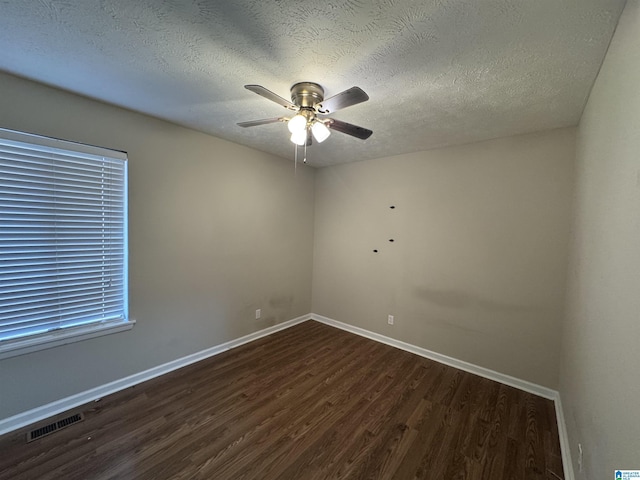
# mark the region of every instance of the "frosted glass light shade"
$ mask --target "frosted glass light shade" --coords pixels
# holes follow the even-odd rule
[[[307,139],[307,133],[306,129],[304,129],[292,133],[290,140],[295,144],[301,146],[305,144]]]
[[[312,127],[312,132],[315,139],[320,143],[327,139],[330,134],[330,130],[323,123],[316,121]]]
[[[288,122],[288,127],[289,131],[293,134],[297,132],[305,131],[306,129],[307,118],[304,115],[298,114],[291,118]]]

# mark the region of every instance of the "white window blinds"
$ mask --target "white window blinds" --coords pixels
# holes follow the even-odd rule
[[[105,324],[127,322],[127,170],[126,153],[0,129],[0,346],[40,336],[50,336],[57,332],[81,329],[86,332],[88,327],[104,328]]]

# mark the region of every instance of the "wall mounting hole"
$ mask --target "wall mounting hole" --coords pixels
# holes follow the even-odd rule
[[[374,253],[378,253],[378,250],[376,249],[373,250]]]
[[[388,208],[393,209],[397,208],[394,206],[396,205],[392,205]]]
[[[389,239],[389,242],[394,242],[394,239]]]

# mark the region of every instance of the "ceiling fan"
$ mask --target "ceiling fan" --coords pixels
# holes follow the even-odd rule
[[[319,143],[323,142],[330,134],[331,129],[364,140],[370,137],[373,132],[368,129],[332,118],[322,118],[338,110],[366,101],[370,98],[363,90],[355,86],[324,100],[324,90],[319,84],[311,82],[301,82],[293,85],[290,90],[291,96],[291,102],[260,85],[245,85],[245,88],[274,102],[295,113],[292,117],[278,117],[238,123],[240,127],[250,127],[267,124],[281,122],[287,123],[291,136],[291,141],[298,146],[310,146],[314,138]]]

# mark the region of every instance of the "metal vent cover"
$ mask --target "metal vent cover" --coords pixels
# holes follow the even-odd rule
[[[84,413],[78,413],[57,421],[27,432],[26,442],[29,443],[37,439],[55,432],[74,424],[84,420]]]

